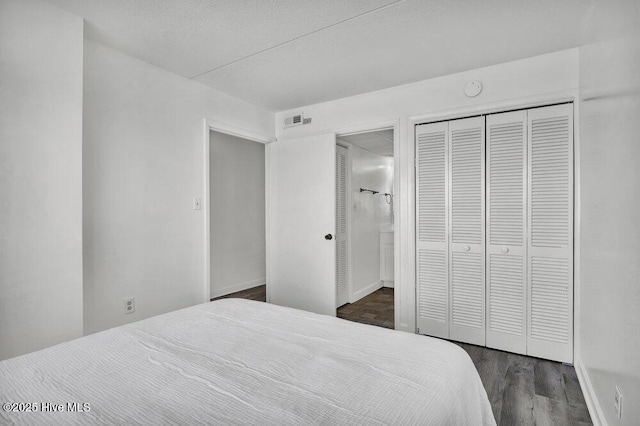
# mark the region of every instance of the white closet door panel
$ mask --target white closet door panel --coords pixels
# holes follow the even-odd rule
[[[571,104],[531,109],[528,114],[528,123],[530,136],[529,151],[529,198],[530,212],[529,223],[530,235],[528,251],[528,265],[530,272],[529,294],[528,355],[573,363],[573,108]]]
[[[480,345],[485,345],[485,291],[484,268],[484,236],[485,232],[484,215],[484,155],[485,145],[484,116],[450,121],[449,124],[449,216],[450,240],[449,244],[450,308],[450,339]]]
[[[348,192],[347,184],[348,174],[348,153],[347,149],[341,146],[337,146],[336,151],[336,244],[336,306],[340,307],[348,302],[348,290],[347,285],[348,281],[347,238],[347,234],[348,224],[347,220]]]
[[[451,308],[450,339],[483,346],[485,346],[485,317],[484,257],[483,253],[452,252],[450,261],[451,267]]]
[[[448,271],[447,252],[442,250],[418,249],[417,294],[417,326],[421,334],[426,334],[437,337],[449,338],[449,324],[448,320],[449,312],[448,279]]]
[[[486,116],[487,136],[487,304],[487,323],[486,346],[494,348],[522,354],[526,353],[526,309],[527,305],[526,278],[526,219],[527,111],[516,111],[507,113],[493,114]]]
[[[487,280],[489,284],[487,291],[487,324],[486,346],[511,352],[526,354],[526,298],[525,285],[526,281],[525,268],[525,257],[520,255],[497,253],[489,251],[488,255],[487,270],[488,268]]]
[[[448,122],[417,126],[416,131],[416,177],[417,219],[418,241],[428,243],[447,243],[447,172]]]
[[[447,174],[448,150],[448,123],[444,122],[416,126],[416,220],[417,282],[416,286],[417,306],[417,326],[421,333],[443,338],[449,338],[448,249],[447,229],[448,223]]]

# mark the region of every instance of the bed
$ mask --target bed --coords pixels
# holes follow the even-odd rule
[[[485,391],[473,364],[464,350],[446,341],[376,327],[260,302],[238,299],[225,299],[184,309],[91,335],[36,352],[0,362],[0,402],[4,403],[0,416],[0,424],[236,424],[241,425],[376,424],[490,425],[495,423]]]

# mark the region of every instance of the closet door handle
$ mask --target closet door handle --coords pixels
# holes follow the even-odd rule
[[[333,236],[330,234],[326,234],[324,238],[327,240],[332,240]]]
[[[505,247],[502,248],[502,252],[504,253],[508,253],[509,252],[509,248],[505,246]]]
[[[470,251],[470,247],[469,245],[465,245],[464,248],[465,251]]]

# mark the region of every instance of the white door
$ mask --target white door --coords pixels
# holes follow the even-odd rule
[[[417,269],[416,273],[417,325],[420,333],[442,338],[449,338],[449,280],[448,271],[449,267],[448,254],[448,199],[447,195],[448,153],[448,122],[441,122],[416,126],[416,251]]]
[[[522,354],[526,354],[526,275],[526,233],[527,131],[527,113],[525,110],[487,115],[486,119],[487,135],[487,280],[486,346],[494,348]]]
[[[531,109],[528,113],[528,124],[530,137],[529,148],[529,234],[528,260],[529,276],[529,311],[527,350],[528,355],[569,363],[573,362],[573,119],[573,109],[571,103],[555,106]]]
[[[267,145],[269,194],[268,206],[268,270],[267,285],[270,303],[336,316],[336,246],[334,236],[336,228],[336,143],[334,133],[279,141]]]
[[[484,196],[485,192],[485,120],[483,116],[449,121],[449,225],[450,305],[450,339],[485,346],[485,248],[484,244],[485,234]]]
[[[348,150],[341,146],[337,146],[336,149],[336,307],[340,307],[348,302],[348,290],[347,286],[348,280],[347,240],[348,218]]]

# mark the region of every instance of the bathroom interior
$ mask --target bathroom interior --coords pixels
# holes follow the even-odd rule
[[[336,190],[337,222],[337,299],[338,317],[343,310],[360,308],[365,319],[369,316],[374,323],[376,319],[384,322],[384,326],[393,327],[394,249],[394,164],[394,129],[386,129],[370,132],[337,136],[337,186]],[[341,244],[340,231],[341,223],[346,225],[346,244]]]

